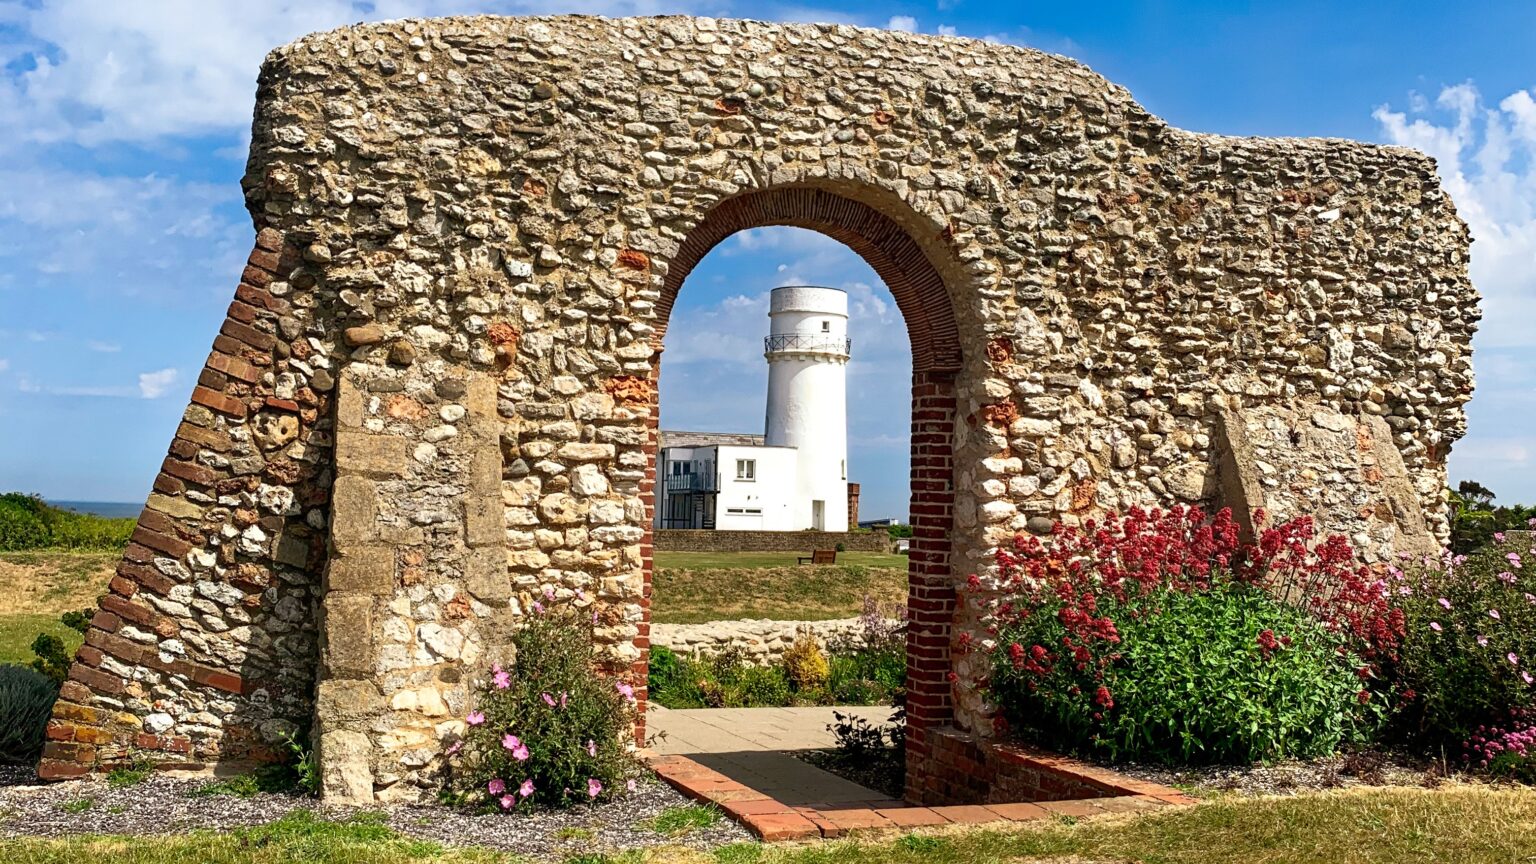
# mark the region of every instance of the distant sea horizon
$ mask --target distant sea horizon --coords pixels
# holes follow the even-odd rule
[[[52,500],[47,500],[48,504],[59,508],[107,518],[129,518],[136,517],[143,508],[143,503]]]

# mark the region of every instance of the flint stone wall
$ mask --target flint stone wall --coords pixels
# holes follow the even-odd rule
[[[659,551],[721,552],[756,551],[798,552],[808,556],[814,550],[834,550],[841,543],[846,551],[889,552],[894,544],[886,531],[868,532],[826,532],[804,531],[789,532],[697,530],[685,529],[655,529],[654,534],[654,548]]]
[[[852,246],[892,289],[909,327],[914,381],[908,740],[914,772],[946,770],[928,756],[930,731],[990,729],[979,654],[960,651],[980,615],[954,589],[970,572],[991,578],[991,550],[1017,532],[1133,505],[1249,503],[1256,487],[1330,518],[1346,511],[1376,559],[1405,544],[1443,536],[1444,459],[1464,431],[1477,303],[1466,273],[1468,236],[1424,155],[1345,141],[1233,139],[1174,130],[1089,70],[1069,60],[1011,46],[842,27],[675,18],[453,18],[361,25],[306,37],[271,53],[261,72],[245,188],[256,244],[135,533],[60,696],[40,771],[56,779],[143,757],[186,768],[276,758],[282,733],[313,725],[332,801],[419,800],[434,795],[475,680],[533,598],[547,591],[596,612],[613,673],[644,683],[660,344],[672,304],[690,267],[733,230],[769,224],[815,228]],[[1350,470],[1292,464],[1267,488],[1220,430],[1278,428],[1274,446],[1331,416],[1381,419],[1403,470],[1377,481],[1357,455]],[[1296,445],[1287,459],[1332,451]]]
[[[695,624],[653,624],[651,628],[651,645],[665,647],[682,656],[693,658],[710,658],[732,649],[739,651],[746,661],[758,666],[775,665],[803,632],[816,638],[823,647],[833,646],[852,651],[867,645],[867,630],[859,617],[818,621],[776,621],[765,619],[722,620]]]

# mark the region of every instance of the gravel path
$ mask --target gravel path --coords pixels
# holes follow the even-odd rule
[[[489,847],[533,857],[558,859],[579,853],[608,852],[645,846],[674,845],[703,849],[752,839],[744,829],[724,817],[711,826],[674,837],[652,831],[644,824],[668,808],[688,805],[688,799],[656,780],[643,780],[635,792],[602,804],[574,808],[568,811],[515,814],[475,814],[437,805],[379,807],[362,811],[352,808],[324,807],[313,799],[294,795],[259,794],[246,799],[227,795],[194,797],[190,793],[209,782],[206,778],[154,777],[131,787],[112,789],[101,777],[44,785],[15,785],[18,778],[0,777],[0,836],[60,837],[75,834],[166,835],[201,829],[221,830],[264,824],[297,810],[311,810],[328,819],[343,820],[360,812],[384,813],[387,825],[400,834],[450,845]]]
[[[1454,765],[1449,771],[1440,763],[1420,757],[1373,751],[1365,751],[1305,761],[1287,761],[1269,765],[1239,766],[1207,766],[1176,768],[1131,764],[1117,764],[1109,767],[1123,774],[1161,784],[1204,791],[1236,793],[1242,795],[1287,795],[1319,790],[1363,786],[1434,786],[1457,774]]]

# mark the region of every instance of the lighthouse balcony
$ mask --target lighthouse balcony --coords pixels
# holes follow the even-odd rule
[[[851,339],[846,337],[812,333],[772,334],[764,338],[765,354],[821,354],[847,358],[851,353]]]

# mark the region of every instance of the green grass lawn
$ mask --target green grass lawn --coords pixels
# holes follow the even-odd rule
[[[57,636],[64,643],[67,653],[71,656],[84,640],[81,633],[61,623],[57,615],[29,614],[0,615],[0,664],[14,664],[29,665],[35,656],[29,648],[40,632],[45,632]]]
[[[1007,829],[944,829],[879,838],[783,846],[740,843],[711,851],[672,847],[571,857],[568,862],[627,864],[1064,864],[1141,862],[1160,864],[1407,864],[1438,862],[1485,864],[1531,861],[1536,854],[1536,796],[1527,789],[1456,786],[1439,789],[1392,788],[1309,794],[1286,798],[1256,799],[1229,798],[1149,815],[1031,823]],[[157,838],[84,837],[62,840],[0,839],[0,859],[11,864],[187,864],[278,864],[282,862],[343,862],[467,864],[521,861],[518,857],[475,849],[457,849],[399,837],[373,819],[333,822],[299,813],[268,826],[219,834],[204,832]],[[517,831],[517,819],[508,818],[508,831]]]
[[[907,583],[906,567],[850,566],[803,567],[792,565],[733,568],[658,568],[653,575],[652,619],[657,623],[695,623],[746,618],[763,618],[777,620],[825,620],[860,615],[866,594],[891,604],[904,601]]]

